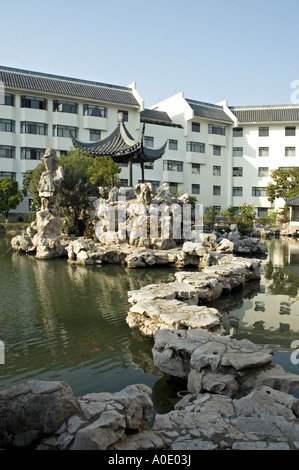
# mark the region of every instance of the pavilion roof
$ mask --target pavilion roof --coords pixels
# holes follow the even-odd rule
[[[286,200],[286,204],[290,206],[299,206],[299,193],[298,195],[290,199]]]
[[[109,156],[113,158],[115,162],[122,163],[127,163],[130,157],[134,163],[153,162],[161,158],[165,151],[167,142],[160,148],[156,149],[144,147],[143,143],[144,127],[141,135],[135,140],[131,135],[121,120],[120,119],[117,126],[111,134],[102,140],[94,142],[86,143],[80,141],[71,134],[70,135],[74,147],[83,151],[94,157],[101,156]]]

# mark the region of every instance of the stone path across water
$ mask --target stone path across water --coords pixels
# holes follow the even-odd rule
[[[207,267],[200,271],[179,271],[175,274],[176,282],[153,284],[145,286],[138,290],[128,292],[128,301],[132,305],[126,319],[129,326],[133,328],[138,328],[145,336],[152,336],[156,330],[171,328],[179,329],[198,328],[204,328],[221,335],[224,331],[221,325],[221,314],[214,308],[200,305],[204,302],[210,302],[220,296],[224,290],[228,291],[249,281],[260,278],[260,260],[237,258],[231,255],[222,255],[217,258],[218,264]]]

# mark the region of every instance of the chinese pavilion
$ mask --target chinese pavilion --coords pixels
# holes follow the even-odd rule
[[[71,134],[70,135],[74,147],[83,151],[89,155],[94,157],[109,156],[117,163],[124,163],[128,164],[129,172],[129,186],[133,186],[133,170],[132,165],[135,163],[140,164],[142,176],[140,181],[144,182],[144,164],[148,162],[152,163],[161,158],[164,154],[167,142],[159,149],[148,148],[143,145],[145,124],[144,123],[142,132],[138,139],[135,140],[128,131],[124,124],[123,120],[119,118],[117,126],[111,134],[102,140],[88,143],[81,142]]]

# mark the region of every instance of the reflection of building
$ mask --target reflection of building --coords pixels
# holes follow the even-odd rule
[[[296,196],[286,201],[286,203],[289,207],[290,205],[290,225],[298,225],[299,227],[299,195]]]
[[[167,141],[164,155],[159,161],[144,161],[144,177],[155,189],[166,181],[174,191],[188,193],[196,197],[201,204],[223,210],[230,206],[238,206],[244,202],[255,205],[259,217],[266,214],[271,205],[267,198],[267,183],[271,181],[270,174],[271,170],[279,167],[288,168],[299,165],[299,134],[299,105],[229,107],[226,101],[216,104],[207,103],[185,98],[183,93],[179,93],[146,110],[134,83],[126,87],[4,67],[0,67],[0,80],[4,85],[4,99],[0,101],[0,177],[10,176],[22,185],[24,171],[33,169],[41,159],[46,148],[53,148],[59,155],[67,152],[72,144],[70,133],[82,142],[92,142],[103,141],[112,134],[120,113],[133,142],[137,142],[145,123],[144,146],[151,152],[162,148]],[[131,175],[131,169],[127,162],[122,162],[121,184],[128,185]],[[26,198],[18,208],[17,212],[28,212],[30,207]],[[137,184],[142,177],[139,171],[134,171],[133,185]],[[281,200],[275,200],[275,209],[285,203]]]
[[[268,344],[289,347],[292,339],[298,339],[299,325],[299,262],[298,258],[299,252],[299,241],[292,239],[281,239],[267,242],[268,248],[268,259],[263,262],[261,272],[261,283],[256,290],[249,296],[247,290],[242,300],[242,304],[234,306],[230,309],[224,308],[228,313],[224,319],[225,328],[236,338],[240,339],[245,338],[260,344]]]

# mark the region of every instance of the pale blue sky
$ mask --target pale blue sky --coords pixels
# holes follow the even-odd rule
[[[291,104],[291,82],[299,79],[299,0],[255,0],[250,2],[231,0],[181,0],[83,0],[50,0],[1,1],[0,11],[1,33],[0,65],[7,66],[125,86],[135,81],[147,108],[176,93],[183,91],[186,98],[215,103],[227,98],[229,105],[281,104]]]

